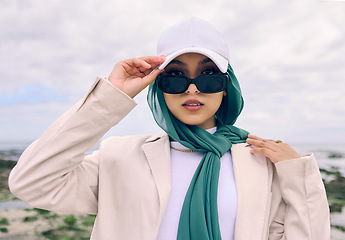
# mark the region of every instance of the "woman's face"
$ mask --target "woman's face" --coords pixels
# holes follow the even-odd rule
[[[182,122],[188,125],[195,125],[204,129],[215,127],[215,114],[220,106],[223,98],[226,94],[225,91],[209,94],[203,93],[198,90],[195,84],[190,84],[188,88],[184,93],[178,94],[170,94],[164,93],[165,103],[173,115]],[[165,69],[164,74],[180,75],[184,75],[192,79],[196,78],[200,75],[217,74],[221,73],[215,63],[205,56],[197,53],[187,53],[177,57],[169,63]]]

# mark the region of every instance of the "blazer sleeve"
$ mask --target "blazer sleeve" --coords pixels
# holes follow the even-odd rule
[[[93,214],[97,213],[98,168],[99,154],[99,150],[86,157],[84,153],[92,147],[109,129],[115,125],[131,111],[136,105],[132,99],[109,83],[106,79],[98,77],[85,98],[80,101],[51,125],[38,140],[33,143],[24,151],[17,164],[12,170],[9,177],[9,186],[12,193],[30,205],[34,207],[46,209],[61,212],[84,213]]]
[[[279,185],[278,183],[282,199],[277,210],[276,216],[269,229],[269,239],[298,240],[330,240],[330,225],[329,208],[325,190],[317,163],[313,154],[301,158],[280,162],[275,164]]]

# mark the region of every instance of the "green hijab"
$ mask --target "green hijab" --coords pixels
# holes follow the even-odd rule
[[[221,239],[219,224],[218,220],[217,197],[218,185],[220,166],[220,158],[231,148],[232,144],[241,143],[245,142],[248,132],[233,125],[241,112],[243,108],[244,103],[239,84],[231,66],[228,65],[227,73],[230,78],[227,88],[227,93],[224,97],[220,107],[216,113],[217,130],[213,135],[197,126],[187,125],[178,120],[169,110],[166,105],[162,91],[160,91],[155,80],[149,87],[147,99],[155,120],[160,127],[174,140],[177,141],[186,147],[193,150],[205,153],[195,172],[185,197],[184,203],[181,212],[177,237],[178,240],[217,240]]]

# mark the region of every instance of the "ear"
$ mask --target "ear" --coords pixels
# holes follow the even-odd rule
[[[226,91],[223,91],[223,96],[224,98],[227,94]]]

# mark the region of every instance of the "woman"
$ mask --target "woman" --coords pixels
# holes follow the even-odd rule
[[[193,18],[169,28],[163,33],[158,44],[158,56],[135,58],[118,62],[108,78],[98,78],[85,98],[62,116],[35,142],[28,147],[11,173],[9,181],[11,192],[33,206],[54,211],[97,214],[91,239],[233,239],[237,240],[264,239],[329,239],[329,213],[325,191],[314,155],[301,156],[288,145],[282,142],[262,139],[233,126],[243,107],[243,100],[238,82],[229,64],[228,47],[224,37],[217,29],[200,19]],[[103,141],[99,150],[84,158],[84,153],[93,145],[112,127],[125,117],[135,105],[132,98],[149,85],[148,101],[156,122],[165,131],[157,135],[142,136],[112,137]]]

